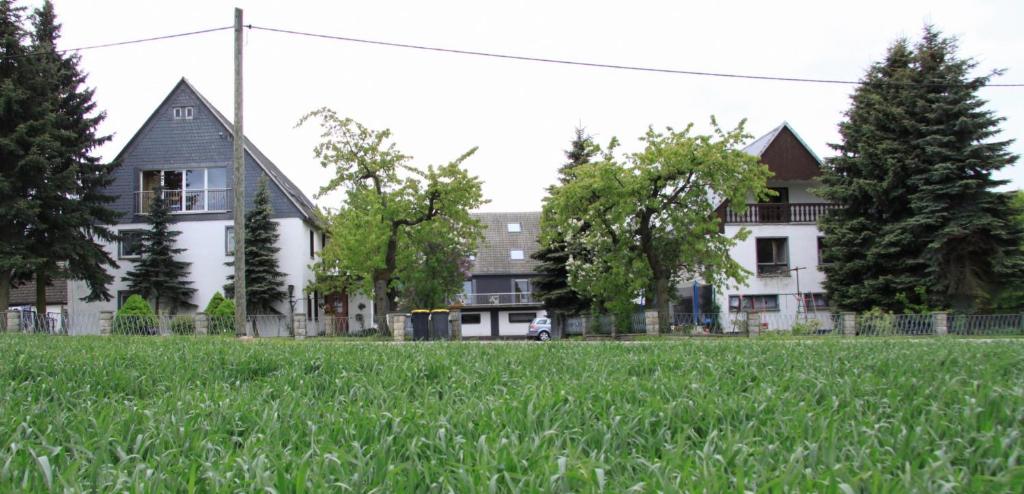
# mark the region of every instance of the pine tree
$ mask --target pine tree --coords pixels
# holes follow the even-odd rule
[[[168,302],[172,313],[183,305],[192,305],[190,301],[195,290],[187,280],[189,264],[174,258],[186,250],[174,247],[175,240],[182,232],[169,230],[170,211],[163,197],[163,190],[159,187],[155,190],[148,217],[149,229],[142,232],[140,242],[140,257],[133,270],[129,271],[122,280],[127,281],[132,292],[154,302],[154,308],[159,314],[161,301]]]
[[[0,307],[8,308],[11,284],[28,272],[37,261],[25,238],[26,227],[35,221],[37,208],[27,197],[27,192],[39,186],[39,170],[31,168],[32,162],[25,162],[31,147],[31,128],[36,112],[31,101],[30,83],[32,78],[31,58],[27,56],[26,33],[22,25],[24,8],[14,6],[11,0],[0,0]]]
[[[271,205],[267,179],[262,177],[253,204],[253,208],[246,212],[245,225],[245,275],[246,301],[247,307],[252,314],[268,314],[277,312],[273,307],[274,303],[284,300],[287,294],[283,286],[285,274],[278,269],[277,255],[280,249],[276,246],[279,235],[276,224],[272,219],[273,210]],[[234,297],[234,275],[229,275],[229,283],[223,287],[228,298]],[[233,262],[228,262],[227,266],[233,266]]]
[[[568,286],[568,271],[566,266],[572,256],[585,256],[586,252],[570,252],[569,245],[558,235],[550,233],[543,238],[541,248],[530,257],[540,262],[537,268],[538,275],[531,282],[534,296],[543,302],[548,313],[580,314],[590,308],[590,302]],[[590,161],[599,151],[592,139],[583,128],[577,128],[570,149],[564,152],[568,161],[559,168],[559,182],[563,185],[572,180],[572,173],[575,168]],[[558,185],[549,188],[549,194],[553,192]]]
[[[977,63],[956,56],[956,42],[928,26],[921,41],[913,47],[904,39],[891,46],[884,61],[873,65],[852,97],[852,104],[840,126],[841,143],[833,145],[840,155],[827,161],[821,195],[843,207],[824,217],[826,286],[834,303],[845,309],[862,310],[878,307],[901,312],[911,305],[952,308],[964,311],[984,304],[999,282],[1019,278],[1024,272],[1020,248],[1023,232],[1013,219],[1017,212],[1008,195],[993,190],[1006,182],[992,178],[992,173],[1014,162],[1017,157],[1008,152],[1009,141],[992,141],[1003,119],[984,109],[985,102],[976,94],[993,76],[969,77]]]
[[[116,233],[108,227],[118,219],[118,214],[107,206],[116,199],[102,190],[113,181],[113,166],[104,164],[92,153],[111,137],[97,135],[97,129],[106,114],[97,110],[93,100],[94,90],[85,86],[85,75],[78,70],[78,55],[64,55],[57,51],[60,29],[51,3],[47,0],[32,16],[33,33],[31,62],[35,76],[31,85],[33,102],[38,112],[30,155],[40,172],[41,186],[31,192],[31,201],[38,207],[36,218],[26,232],[31,251],[40,258],[33,268],[36,281],[38,310],[45,310],[45,286],[57,275],[85,281],[91,290],[87,300],[111,299],[107,286],[114,279],[105,268],[116,267],[116,262],[95,240],[116,241]]]

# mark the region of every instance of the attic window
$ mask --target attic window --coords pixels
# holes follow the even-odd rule
[[[513,260],[523,260],[524,258],[524,254],[523,250],[510,250],[510,258]]]
[[[189,106],[191,107],[185,107],[184,110],[185,119],[189,119],[189,120],[193,119],[194,113],[193,107]]]
[[[507,226],[507,231],[511,233],[517,233],[521,232],[521,224],[519,223],[508,223]]]
[[[183,118],[182,117],[182,108],[180,107],[174,107],[173,110],[173,117],[175,120]]]

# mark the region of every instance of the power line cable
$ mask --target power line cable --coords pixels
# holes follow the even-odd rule
[[[122,41],[99,44],[80,47],[56,50],[57,53],[64,54],[71,52],[76,52],[95,49],[121,46],[163,40],[178,38],[220,31],[233,29],[233,25],[224,27],[212,28],[194,31],[144,38]],[[50,52],[29,52],[19,55],[6,55],[0,56],[0,58],[17,58],[44,54]]]
[[[484,57],[597,68],[670,74],[770,81],[850,85],[861,85],[862,81],[756,75],[661,68],[600,63],[486,52],[393,42],[306,32],[285,29],[251,25],[245,26],[253,30],[259,30],[277,33],[373,45]],[[1024,87],[1024,83],[1004,83],[1002,84],[986,84],[985,87]],[[890,84],[913,85],[943,85],[923,83],[886,81]]]

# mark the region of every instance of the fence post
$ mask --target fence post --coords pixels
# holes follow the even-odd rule
[[[457,341],[461,340],[461,312],[459,309],[455,309],[449,312],[450,339]]]
[[[394,341],[403,341],[405,338],[405,326],[406,314],[402,313],[389,313],[387,316],[388,327],[392,330],[392,336]]]
[[[645,320],[645,329],[647,334],[652,335],[660,335],[659,321],[658,310],[644,310]]]
[[[936,312],[932,314],[934,331],[937,336],[944,336],[948,335],[948,312]]]
[[[307,318],[305,313],[301,312],[298,312],[293,314],[293,321],[294,335],[295,339],[305,339],[307,335]]]
[[[199,336],[203,336],[208,335],[209,321],[208,315],[203,312],[198,312],[195,317],[195,335]]]
[[[581,336],[584,341],[587,337],[587,330],[588,322],[587,324],[588,319],[587,315],[583,314],[580,317]]]
[[[843,336],[851,336],[851,337],[856,335],[856,328],[857,316],[855,312],[842,312],[842,326]]]
[[[5,327],[7,331],[21,331],[21,319],[22,318],[21,311],[13,310],[9,310],[6,314],[6,327]]]
[[[112,329],[113,315],[113,311],[101,311],[99,317],[100,331],[100,335],[104,335],[108,336],[111,335]]]
[[[755,337],[759,336],[761,327],[761,318],[759,313],[755,311],[751,311],[746,314],[748,334],[751,337]]]

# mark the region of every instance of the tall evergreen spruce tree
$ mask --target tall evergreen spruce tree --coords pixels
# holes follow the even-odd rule
[[[901,39],[891,46],[884,61],[871,66],[852,98],[852,105],[840,127],[841,143],[832,145],[839,155],[827,161],[820,195],[842,206],[823,218],[826,287],[832,300],[843,309],[862,310],[878,307],[899,312],[914,304],[967,311],[984,305],[1000,284],[1021,278],[1024,268],[1020,247],[1024,234],[1014,218],[1019,213],[1010,196],[994,189],[1007,182],[994,179],[991,174],[1018,159],[1007,150],[1011,141],[993,141],[1002,118],[987,110],[977,91],[994,75],[971,77],[976,61],[956,57],[956,42],[928,25],[920,42],[913,46]]]
[[[246,304],[252,314],[266,314],[277,313],[272,304],[284,300],[287,295],[283,285],[285,274],[279,270],[277,256],[280,249],[276,246],[279,236],[276,223],[272,221],[273,210],[271,205],[267,180],[265,176],[260,181],[258,190],[254,198],[253,208],[246,212],[245,219],[245,272]],[[226,295],[230,300],[234,295],[234,275],[229,275],[229,282],[224,288]],[[228,262],[227,266],[234,266],[233,262]]]
[[[30,270],[32,263],[31,251],[27,248],[24,236],[27,225],[35,221],[35,209],[22,192],[34,186],[39,173],[27,167],[24,161],[30,146],[27,133],[28,125],[33,117],[28,85],[31,74],[25,43],[27,35],[22,25],[24,8],[14,6],[11,0],[0,0],[0,307],[8,308],[11,287],[16,275]]]
[[[582,252],[571,252],[566,242],[558,235],[545,236],[541,248],[530,257],[540,262],[537,268],[538,276],[533,279],[531,288],[535,296],[544,303],[546,310],[550,313],[578,314],[589,309],[591,302],[568,286],[568,271],[566,266],[572,256],[586,255]],[[599,151],[592,139],[583,128],[577,128],[575,137],[569,150],[565,152],[568,161],[559,168],[559,182],[563,185],[572,180],[572,170],[579,166],[588,163]],[[549,190],[549,194],[558,186],[556,185]]]
[[[26,232],[31,251],[39,258],[33,267],[37,290],[37,311],[45,312],[45,287],[58,275],[85,281],[91,290],[86,300],[107,300],[111,298],[106,286],[114,279],[105,268],[116,267],[115,260],[95,241],[99,239],[109,242],[116,240],[116,233],[108,227],[116,221],[118,214],[107,206],[116,199],[102,192],[113,180],[113,166],[102,163],[92,152],[102,144],[110,140],[110,136],[97,136],[97,127],[105,119],[105,113],[96,111],[93,89],[85,87],[85,75],[78,70],[78,55],[64,55],[57,51],[56,43],[60,36],[60,28],[51,2],[47,1],[32,15],[33,32],[30,58],[35,77],[31,86],[34,104],[38,112],[30,157],[36,161],[42,184],[29,195],[37,207],[37,216]]]
[[[159,187],[155,190],[148,217],[149,229],[142,232],[140,242],[140,259],[136,261],[134,269],[128,272],[123,280],[128,282],[129,288],[132,292],[152,301],[156,312],[160,313],[161,301],[167,302],[172,312],[182,305],[191,305],[191,299],[195,289],[191,287],[192,282],[187,280],[189,263],[177,260],[176,256],[186,250],[174,247],[175,240],[182,232],[169,230],[170,211],[163,197],[163,190]]]

